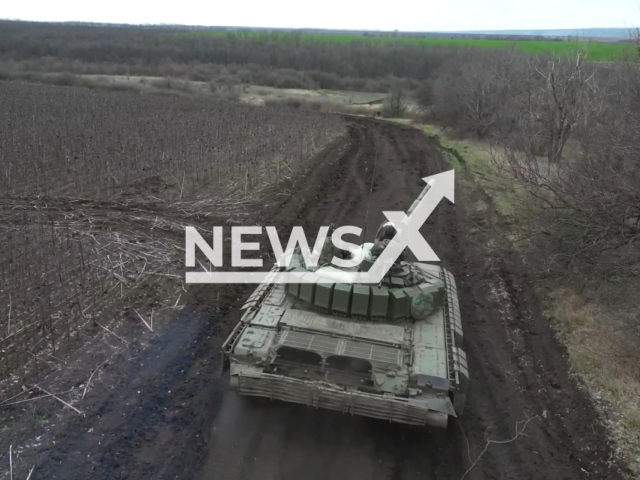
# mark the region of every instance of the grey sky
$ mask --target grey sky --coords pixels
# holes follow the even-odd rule
[[[127,23],[166,23],[196,25],[219,25],[386,30],[431,31],[522,29],[560,29],[602,27],[630,27],[640,24],[640,0],[396,0],[370,0],[366,1],[328,0],[317,2],[286,0],[230,0],[205,2],[194,0],[166,1],[112,0],[105,2],[89,2],[85,0],[33,0],[5,2],[0,10],[0,18],[60,21],[81,21]]]

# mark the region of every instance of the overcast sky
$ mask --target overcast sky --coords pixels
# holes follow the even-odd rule
[[[282,27],[422,31],[453,31],[476,30],[601,28],[630,27],[640,24],[640,0],[384,0],[370,0],[366,1],[338,0],[303,1],[297,0],[236,0],[211,1],[181,0],[114,0],[94,2],[83,0],[32,0],[14,1],[6,0],[0,8],[0,18],[52,21],[79,21],[145,24],[167,23],[193,25]]]

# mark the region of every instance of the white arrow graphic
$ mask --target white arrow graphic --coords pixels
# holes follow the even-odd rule
[[[419,230],[444,197],[454,204],[455,178],[455,170],[450,170],[442,173],[423,178],[427,185],[406,214],[400,211],[382,212],[395,228],[397,233],[367,272],[343,272],[345,281],[350,280],[350,283],[379,283],[384,277],[406,247],[410,249],[419,261],[439,261],[439,258],[421,234]],[[313,272],[227,272],[213,271],[215,272],[186,272],[186,283],[310,283],[327,282],[326,278]]]
[[[391,266],[398,258],[407,245],[419,261],[439,261],[439,258],[419,232],[419,230],[444,197],[454,203],[455,179],[455,171],[451,170],[431,176],[423,178],[429,187],[411,208],[408,215],[403,212],[383,212],[389,221],[395,227],[398,232],[367,273],[367,283],[376,283],[382,280]]]

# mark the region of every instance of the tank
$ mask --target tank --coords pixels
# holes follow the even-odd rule
[[[341,272],[368,269],[397,232],[389,223],[380,226],[373,243],[366,243],[353,251],[340,250],[332,244],[329,235],[320,256],[319,267],[307,267],[300,251],[296,249],[287,268],[276,266],[272,269],[271,281],[282,271],[313,272],[326,278],[318,283],[261,283],[241,308],[241,320],[222,346],[223,366],[228,370],[231,388],[241,395],[256,396],[408,424],[446,427],[450,416],[456,417],[463,412],[469,380],[455,279],[447,270],[429,263],[407,262],[405,252],[396,260],[380,283],[371,285],[342,282]],[[322,262],[334,255],[345,259],[359,254],[362,261],[358,267],[341,269]]]

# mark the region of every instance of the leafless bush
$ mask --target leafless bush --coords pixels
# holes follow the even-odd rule
[[[390,118],[401,118],[406,112],[408,107],[407,102],[407,94],[401,88],[394,88],[384,100],[382,110],[382,116]]]
[[[629,37],[632,43],[633,43],[635,47],[636,54],[640,59],[640,28],[638,27],[637,27],[630,30],[630,34]]]
[[[522,64],[525,60],[524,56],[515,51],[478,51],[469,49],[459,51],[445,63],[438,78],[433,82],[433,102],[432,115],[434,120],[461,133],[476,135],[482,137],[487,136],[502,120],[511,90],[519,85],[523,70]]]
[[[501,149],[499,164],[526,195],[536,232],[544,235],[537,241],[547,253],[544,258],[547,269],[565,273],[570,266],[583,273],[586,268],[593,273],[615,275],[636,271],[639,257],[636,242],[640,231],[640,121],[637,117],[639,83],[636,66],[613,66],[597,72],[593,66],[585,65],[579,57],[572,60],[533,60],[528,64],[532,85],[514,97],[515,114],[510,124],[495,131],[494,140]],[[567,145],[572,141],[570,153],[566,154]]]
[[[227,100],[232,102],[236,102],[240,100],[241,93],[242,89],[241,85],[237,84],[233,84],[231,85],[226,85],[221,88],[218,93],[221,97]]]
[[[636,244],[640,215],[640,153],[640,120],[635,112],[640,111],[638,69],[637,64],[605,65],[587,64],[579,52],[572,58],[527,57],[512,51],[494,52],[461,51],[443,70],[443,76],[435,81],[433,114],[441,122],[464,133],[471,133],[491,140],[496,160],[495,165],[515,189],[511,201],[518,203],[520,212],[525,212],[531,229],[525,236],[541,271],[566,274],[569,267],[582,275],[586,272],[611,275],[637,270],[638,253]]]
[[[535,164],[540,166],[537,157],[544,156],[547,161],[547,166],[558,163],[563,157],[565,147],[572,136],[592,118],[599,116],[604,107],[601,86],[596,79],[596,67],[585,63],[581,54],[572,59],[551,58],[547,59],[531,57],[522,65],[523,73],[518,80],[517,84],[509,87],[508,103],[503,107],[505,112],[494,130],[496,138],[511,152],[522,152],[529,157],[536,157]]]

